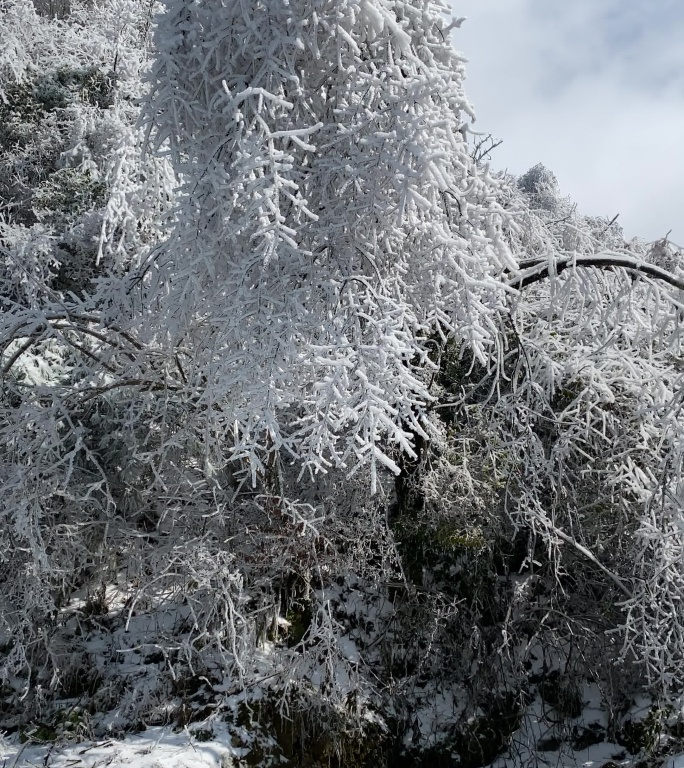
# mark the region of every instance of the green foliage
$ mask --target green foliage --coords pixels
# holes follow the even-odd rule
[[[72,215],[79,214],[103,204],[105,199],[106,187],[103,183],[95,179],[89,170],[84,171],[74,168],[63,168],[54,172],[37,187],[33,198],[33,202],[36,208],[52,212],[58,211]]]
[[[35,80],[26,79],[21,81],[8,84],[4,89],[5,100],[0,99],[0,148],[6,151],[25,146],[34,137],[31,132],[33,125],[41,120],[45,113],[41,103],[37,97]]]
[[[20,729],[19,738],[20,743],[48,743],[57,741],[60,735],[57,729],[53,726],[42,724],[37,724],[24,727]]]
[[[101,109],[105,109],[113,105],[117,79],[115,74],[102,72],[97,66],[90,66],[79,69],[61,67],[55,73],[44,78],[41,90],[37,96],[46,106],[50,103],[49,99],[56,99],[56,104],[63,108],[76,99]]]
[[[91,728],[90,715],[77,705],[71,707],[57,709],[48,722],[33,722],[23,725],[19,730],[19,743],[32,743],[41,744],[52,743],[62,740],[79,741],[92,735]]]
[[[10,82],[3,86],[4,99],[0,99],[0,150],[8,151],[25,147],[36,138],[35,132],[38,125],[52,114],[62,111],[74,103],[81,102],[104,109],[114,104],[115,77],[102,73],[96,66],[77,69],[63,67],[43,74],[32,69],[22,80]]]
[[[29,226],[39,220],[63,228],[84,213],[103,206],[106,201],[106,185],[99,179],[93,158],[89,154],[83,167],[64,167],[67,161],[63,154],[86,137],[77,138],[77,133],[85,127],[74,128],[77,120],[96,110],[111,106],[114,98],[114,81],[95,67],[74,68],[64,67],[42,73],[31,67],[22,80],[9,82],[3,86],[4,100],[0,98],[0,194],[9,204],[10,221]]]
[[[447,428],[441,445],[426,448],[423,466],[417,469],[412,479],[412,493],[413,505],[400,511],[391,521],[404,572],[414,585],[437,588],[450,597],[460,600],[466,609],[491,624],[500,620],[508,598],[507,587],[499,577],[509,574],[508,561],[517,545],[512,532],[497,513],[500,503],[500,491],[492,475],[488,462],[480,454],[482,446],[480,438],[466,429]]]
[[[236,727],[233,733],[234,746],[250,751],[243,759],[246,766],[257,768],[274,765],[284,765],[299,768],[376,768],[384,764],[393,747],[387,731],[375,722],[360,723],[345,712],[323,707],[312,709],[304,692],[296,691],[289,698],[289,708],[287,712],[281,708],[281,701],[277,695],[271,695],[259,701],[241,704],[234,715],[233,723]]]
[[[633,754],[650,753],[657,747],[664,729],[667,710],[653,705],[644,718],[636,719],[630,718],[625,721],[616,736],[617,742],[625,747]]]
[[[66,109],[69,105],[80,101],[103,109],[113,106],[116,80],[114,75],[104,73],[97,67],[91,66],[78,69],[66,66],[54,70],[41,73],[34,69],[22,80],[7,84],[4,88],[5,99],[0,101],[0,115],[9,121],[34,122],[49,113]]]
[[[462,601],[461,610],[466,610],[476,616],[488,627],[504,619],[508,596],[508,587],[499,577],[501,572],[500,553],[508,549],[508,543],[496,538],[488,538],[484,532],[475,528],[468,530],[447,522],[442,522],[434,529],[424,526],[407,525],[403,520],[393,525],[405,574],[416,586],[435,585],[447,596]]]

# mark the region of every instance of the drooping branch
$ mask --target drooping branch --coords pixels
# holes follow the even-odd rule
[[[132,334],[113,325],[102,326],[99,316],[84,314],[74,314],[67,311],[57,313],[37,314],[29,319],[23,318],[6,333],[0,343],[0,361],[13,342],[22,339],[26,339],[0,369],[2,375],[7,374],[18,360],[33,344],[45,339],[48,331],[58,332],[69,331],[89,336],[121,352],[133,362],[137,359],[136,355],[122,343],[121,339],[128,342],[137,352],[143,352],[144,346]],[[68,344],[75,347],[114,374],[115,370],[90,353],[81,346],[70,341],[60,332],[59,337]],[[108,336],[101,331],[91,328],[91,324],[98,324],[103,330],[115,332],[119,338]]]
[[[522,271],[508,282],[509,287],[516,289],[522,289],[545,279],[549,278],[551,268],[557,275],[569,268],[579,267],[584,268],[609,269],[622,268],[628,271],[662,281],[677,289],[684,290],[684,279],[678,277],[670,272],[642,259],[615,253],[606,252],[602,254],[579,257],[568,257],[551,261],[539,259],[524,261],[520,263]]]

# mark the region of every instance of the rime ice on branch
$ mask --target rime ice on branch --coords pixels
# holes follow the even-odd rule
[[[502,212],[494,200],[495,181],[471,160],[460,127],[471,110],[462,90],[463,62],[449,42],[443,4],[379,0],[305,0],[246,3],[170,1],[156,33],[158,56],[147,113],[156,146],[169,150],[183,187],[178,222],[162,258],[168,286],[163,315],[172,344],[192,339],[194,376],[206,380],[207,419],[234,441],[233,457],[248,459],[255,473],[262,473],[268,454],[279,450],[318,472],[333,464],[353,469],[369,464],[374,479],[377,464],[398,471],[389,454],[392,444],[412,455],[414,435],[424,435],[430,369],[428,337],[450,333],[469,344],[480,359],[485,359],[497,342],[496,317],[503,310],[505,293],[497,276],[516,267],[501,235]]]

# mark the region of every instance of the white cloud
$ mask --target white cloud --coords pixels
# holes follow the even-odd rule
[[[454,44],[469,58],[467,89],[479,118],[476,127],[505,140],[492,156],[492,164],[519,174],[541,161],[557,175],[563,192],[571,196],[584,213],[619,217],[627,236],[654,240],[672,229],[671,239],[684,246],[684,19],[682,0],[652,0],[647,4],[607,0],[451,0],[456,14],[470,17],[453,36]]]

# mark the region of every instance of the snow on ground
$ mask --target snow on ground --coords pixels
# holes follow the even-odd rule
[[[488,768],[528,768],[532,767],[539,768],[600,768],[609,762],[629,768],[634,765],[634,758],[626,759],[624,748],[612,743],[600,743],[584,750],[574,751],[569,750],[542,752],[514,748],[510,756],[503,756],[494,761]],[[674,768],[684,768],[683,764]]]
[[[195,741],[188,731],[177,733],[168,728],[156,727],[137,735],[129,735],[123,740],[112,739],[61,746],[54,745],[32,746],[15,744],[0,740],[0,768],[150,768],[241,768],[240,749],[231,748],[228,733],[221,734],[214,726],[215,739],[204,742]],[[612,759],[618,766],[633,766],[632,759],[614,759],[622,749],[616,744],[602,743],[581,751],[571,752],[525,753],[519,751],[514,756],[498,758],[489,768],[520,768],[524,766],[563,768],[599,768]],[[684,768],[684,754],[666,759],[661,768]]]
[[[28,768],[33,766],[47,768],[148,768],[233,768],[242,750],[231,748],[227,732],[222,739],[217,727],[213,728],[216,738],[202,743],[193,738],[188,731],[175,733],[169,728],[158,727],[147,729],[144,733],[128,736],[123,740],[111,739],[60,746],[56,745],[28,746],[0,740],[0,768]]]
[[[246,764],[240,759],[250,750],[233,746],[228,725],[216,717],[205,725],[198,723],[180,730],[171,726],[150,727],[140,734],[128,734],[124,738],[65,744],[19,744],[16,735],[5,740],[0,733],[0,768],[242,768]],[[509,753],[498,757],[488,768],[602,768],[608,763],[624,768],[632,768],[640,762],[618,744],[602,742],[576,751],[558,738],[564,733],[562,725],[557,729],[550,725],[541,699],[537,698],[531,705],[512,741]],[[460,716],[458,696],[452,692],[435,692],[424,712],[420,707],[415,711],[421,728],[430,731],[422,734],[428,742],[439,721],[452,722]],[[584,707],[581,715],[568,723],[573,724],[577,734],[593,725],[604,727],[607,723],[597,686],[590,684],[584,686]],[[684,753],[652,763],[663,768],[684,768]],[[634,715],[650,711],[651,701],[635,704]],[[240,740],[245,746],[252,740],[246,732]],[[441,716],[436,722],[427,716],[431,712]],[[230,699],[236,706],[243,697],[235,696]],[[539,748],[544,742],[548,746],[545,752]]]

